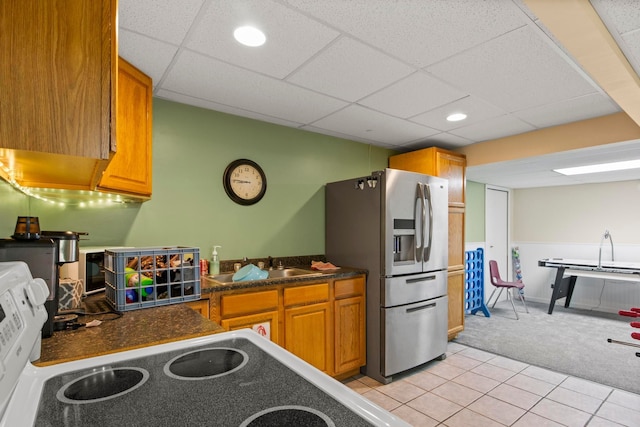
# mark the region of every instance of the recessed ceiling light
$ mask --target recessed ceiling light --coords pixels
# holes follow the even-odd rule
[[[263,45],[266,41],[266,37],[263,32],[256,28],[251,26],[244,26],[234,29],[234,37],[237,41],[246,46],[255,47]]]
[[[632,160],[626,161],[599,164],[568,168],[554,169],[555,172],[565,175],[576,175],[592,173],[606,172],[640,168],[640,160]]]
[[[467,118],[467,115],[463,113],[455,113],[450,115],[446,118],[447,120],[452,122],[459,121],[463,120]]]

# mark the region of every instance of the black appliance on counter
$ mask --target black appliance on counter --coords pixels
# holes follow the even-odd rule
[[[58,307],[59,266],[59,247],[54,239],[40,238],[38,239],[0,239],[0,261],[22,261],[27,264],[33,276],[44,280],[49,290],[49,295],[44,304],[48,317],[42,328],[42,338],[52,337],[54,329],[54,319],[57,313]]]
[[[49,295],[44,304],[48,317],[42,328],[42,338],[51,337],[56,327],[56,317],[58,313],[59,293],[59,267],[64,264],[78,262],[79,246],[79,235],[88,234],[69,231],[41,231],[38,217],[20,216],[17,220],[14,233],[11,239],[0,239],[0,262],[7,261],[22,261],[27,264],[34,278],[40,278],[45,281],[49,290]],[[57,322],[62,325],[65,322]]]

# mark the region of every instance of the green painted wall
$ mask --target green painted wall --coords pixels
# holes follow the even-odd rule
[[[465,242],[485,242],[485,184],[475,182],[471,181],[467,181],[465,195]]]
[[[17,216],[38,216],[43,230],[68,230],[89,232],[88,241],[81,241],[81,247],[103,245],[154,246],[177,245],[200,247],[202,257],[209,258],[212,244],[222,245],[219,252],[222,259],[320,254],[324,253],[324,183],[363,175],[385,168],[393,151],[356,142],[308,132],[162,100],[153,99],[153,197],[149,202],[97,208],[59,207],[23,195],[2,181],[0,185],[0,236],[7,237],[13,233]],[[222,175],[227,165],[237,158],[248,158],[258,163],[267,174],[267,193],[260,202],[252,206],[242,206],[234,203],[226,196],[222,184]]]

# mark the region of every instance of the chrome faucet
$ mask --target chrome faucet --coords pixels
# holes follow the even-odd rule
[[[605,232],[601,239],[599,249],[598,269],[602,269],[602,246],[605,239],[607,239],[610,241],[611,249],[611,261],[614,262],[614,247],[611,234],[610,234],[608,230],[605,230]]]

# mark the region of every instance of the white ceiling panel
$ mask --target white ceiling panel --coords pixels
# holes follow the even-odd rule
[[[604,22],[612,25],[615,30],[618,34],[624,34],[638,30],[640,19],[640,8],[637,0],[589,0],[599,13]]]
[[[383,141],[387,144],[397,145],[401,145],[420,138],[424,138],[438,133],[436,130],[416,124],[409,124],[406,122],[357,105],[352,105],[313,123],[313,127],[332,129],[346,135],[350,135],[367,140],[378,140]]]
[[[595,92],[595,89],[578,75],[574,68],[566,64],[545,41],[541,40],[537,32],[528,27],[522,27],[475,48],[464,52],[427,69],[431,73],[446,81],[454,81],[465,90],[490,102],[510,112],[561,101]]]
[[[292,83],[323,93],[352,102],[360,99],[381,87],[384,87],[408,75],[413,71],[411,67],[380,52],[351,38],[343,37],[323,51],[290,76],[287,80]]]
[[[614,103],[609,98],[598,93],[592,94],[559,102],[554,104],[549,104],[513,113],[513,115],[538,128],[542,128],[606,115],[612,114],[621,111],[619,107]]]
[[[451,102],[465,97],[466,93],[456,89],[423,72],[419,71],[359,101],[358,103],[384,113],[401,118],[408,118]]]
[[[612,87],[600,87],[533,12],[540,0],[182,0],[119,0],[119,54],[153,78],[155,96],[191,105],[408,152],[433,145],[454,149],[483,141],[611,114],[622,110],[607,93]],[[637,0],[591,0],[593,7],[636,72],[640,72],[640,8]],[[536,184],[576,183],[555,175],[542,177],[552,158],[545,156],[525,162],[515,161],[513,169],[501,163],[490,179],[526,186],[527,172]],[[263,47],[249,48],[236,43],[232,36],[233,29],[251,22],[265,32],[267,40]],[[559,156],[559,162],[605,158],[605,154],[588,152],[588,158]],[[445,117],[453,111],[467,113],[466,121],[447,123]],[[518,181],[505,178],[506,172],[519,175]],[[612,156],[636,155],[614,151]]]
[[[464,138],[482,141],[500,138],[511,135],[515,135],[534,130],[534,127],[511,115],[502,115],[504,116],[495,117],[467,126],[454,129],[448,132]]]
[[[443,131],[447,131],[485,121],[489,119],[505,115],[505,111],[485,102],[481,99],[473,96],[468,96],[437,108],[430,111],[411,118],[411,121],[418,123]],[[452,122],[445,120],[452,113],[462,113],[467,114],[468,118],[462,121]]]
[[[127,0],[118,2],[118,26],[156,39],[178,45],[182,43],[202,7],[204,0],[183,0],[179,1],[169,0]]]
[[[294,122],[305,123],[316,120],[348,104],[336,99],[295,86],[287,85],[281,81],[258,74],[185,50],[178,58],[163,85],[165,89],[198,98],[208,99],[223,104]],[[314,104],[314,109],[301,109],[300,105]]]
[[[524,25],[527,20],[521,11],[511,1],[497,0],[480,1],[474,0],[406,0],[400,1],[378,0],[283,0],[283,3],[291,5],[360,39],[392,55],[418,67],[423,67],[448,57],[453,53],[465,50]]]
[[[119,33],[120,46],[119,53],[123,58],[128,58],[131,63],[153,79],[154,85],[159,83],[177,52],[178,48],[174,45],[144,36],[127,30],[121,29]]]
[[[289,127],[299,127],[300,123],[290,121],[267,115],[241,109],[226,105],[220,104],[202,99],[181,94],[162,89],[156,93],[156,97],[176,102],[206,109],[213,110],[234,115],[272,123]]]
[[[279,78],[284,78],[322,49],[339,35],[337,31],[277,3],[267,0],[219,0],[210,3],[192,32],[186,46],[188,48],[235,65]],[[242,24],[252,24],[258,26],[268,37],[267,43],[259,49],[239,44],[233,37],[234,28]]]

